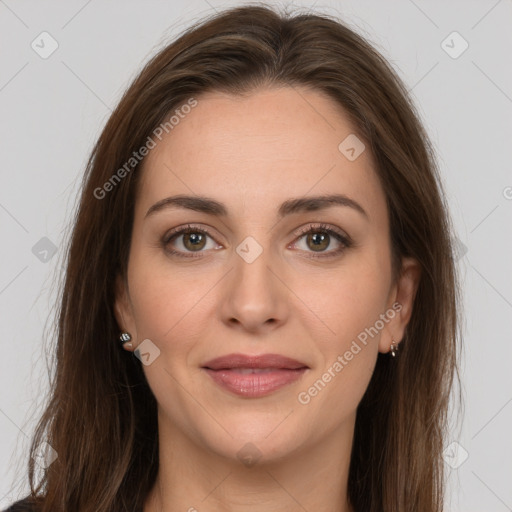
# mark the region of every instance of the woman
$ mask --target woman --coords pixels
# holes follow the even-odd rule
[[[109,120],[90,157],[70,244],[58,326],[56,369],[50,400],[36,431],[29,461],[30,496],[9,510],[101,512],[194,510],[314,510],[348,512],[441,512],[444,498],[443,459],[451,385],[458,368],[459,290],[452,256],[451,225],[432,149],[403,85],[386,61],[354,31],[327,16],[306,14],[287,17],[261,5],[226,10],[191,28],[152,59],[133,82]]]

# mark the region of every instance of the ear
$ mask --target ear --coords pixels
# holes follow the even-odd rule
[[[127,350],[133,350],[137,338],[136,325],[134,319],[132,304],[131,303],[127,284],[120,275],[116,275],[115,292],[115,297],[114,310],[117,323],[121,332],[129,332],[132,338],[132,346],[128,345],[122,345]]]
[[[382,333],[379,343],[379,351],[383,353],[389,352],[393,339],[397,344],[403,339],[407,325],[411,317],[413,309],[415,296],[418,288],[421,276],[421,266],[416,259],[410,257],[402,259],[402,267],[397,281],[393,286],[390,292],[387,311],[394,311],[395,314],[386,325],[385,329]]]

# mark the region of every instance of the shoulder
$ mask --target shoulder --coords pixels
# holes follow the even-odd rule
[[[38,508],[34,505],[32,501],[26,498],[12,504],[12,505],[3,512],[37,512]]]

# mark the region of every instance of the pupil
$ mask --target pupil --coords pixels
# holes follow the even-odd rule
[[[324,234],[320,234],[316,233],[317,234],[310,235],[310,239],[312,239],[314,244],[317,248],[321,248],[325,249],[326,245],[325,242],[327,238],[328,235]]]
[[[190,233],[186,235],[186,241],[190,244],[195,248],[200,247],[200,245],[202,241],[202,235],[200,234],[194,233]]]

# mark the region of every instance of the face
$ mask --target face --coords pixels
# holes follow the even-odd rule
[[[214,92],[196,98],[198,103],[147,155],[136,204],[126,286],[119,279],[115,312],[120,326],[132,334],[135,349],[142,341],[143,369],[158,403],[159,421],[206,450],[234,459],[245,444],[251,442],[267,459],[278,458],[314,445],[353,423],[357,407],[369,383],[379,352],[388,352],[393,337],[399,343],[410,315],[417,278],[415,261],[403,260],[404,272],[398,281],[392,281],[390,234],[385,196],[376,174],[369,149],[363,150],[350,139],[355,152],[340,144],[355,131],[334,101],[313,90],[287,88],[259,90],[244,98]],[[205,368],[212,359],[232,354],[251,356],[274,354],[294,359],[302,369],[292,369],[277,358],[262,363],[268,369],[255,373],[227,368],[233,361],[219,365],[225,370],[209,370]],[[190,196],[194,200],[169,201],[172,196]],[[321,202],[321,196],[338,196],[336,200]]]

